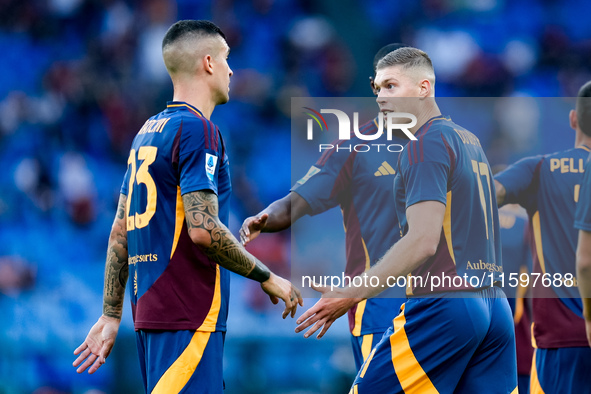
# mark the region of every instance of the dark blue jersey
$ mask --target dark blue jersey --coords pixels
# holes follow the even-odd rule
[[[583,179],[577,204],[575,220],[575,228],[591,232],[591,154],[585,166],[585,173]]]
[[[367,143],[356,137],[346,140],[335,141],[333,149],[326,151],[309,171],[307,175],[296,183],[292,189],[308,203],[314,216],[337,206],[341,207],[346,235],[346,274],[352,276],[361,274],[375,264],[400,237],[399,228],[394,206],[393,193],[394,168],[399,156],[398,152],[409,142],[407,137],[394,134],[392,141],[374,141],[385,145],[368,152],[355,152],[355,145]],[[388,298],[373,298],[360,303],[349,311],[349,323],[351,332],[355,336],[384,332],[390,325],[405,297],[404,289],[394,288],[387,293]],[[361,126],[359,131],[364,134],[375,134],[377,130],[376,119]],[[386,146],[391,144],[390,151]]]
[[[500,231],[502,244],[503,270],[505,274],[505,283],[504,290],[508,298],[512,310],[515,315],[515,297],[523,297],[526,289],[521,287],[508,285],[508,279],[512,273],[518,275],[522,273],[529,274],[532,270],[531,254],[529,241],[530,233],[528,227],[527,213],[516,205],[507,205],[499,210]]]
[[[553,278],[557,275],[576,275],[575,258],[578,235],[574,226],[576,202],[579,198],[580,187],[584,173],[584,163],[589,153],[589,149],[583,146],[547,155],[530,157],[521,160],[497,175],[495,179],[503,185],[506,191],[505,202],[521,204],[528,211],[534,242],[532,250],[533,266],[533,273]],[[534,338],[538,347],[545,348],[580,346],[587,346],[584,322],[582,318],[582,303],[576,286],[544,286],[541,280],[533,287],[533,302]]]
[[[528,286],[512,286],[508,283],[514,284],[514,280],[509,280],[517,275],[529,275],[532,270],[532,263],[530,247],[531,243],[531,232],[528,226],[527,214],[518,205],[506,205],[499,210],[500,231],[502,244],[503,270],[505,277],[503,289],[507,296],[514,317],[515,327],[515,338],[517,353],[517,362],[518,374],[530,375],[533,352],[531,336],[531,298],[527,296]]]
[[[415,204],[426,201],[438,201],[446,206],[440,241],[435,255],[413,271],[410,276],[423,278],[411,280],[407,290],[409,296],[463,290],[474,290],[492,286],[500,277],[502,270],[498,211],[490,166],[477,137],[451,121],[449,117],[438,116],[429,120],[416,133],[417,140],[409,143],[399,160],[399,172],[395,180],[396,206],[403,233],[408,231],[406,209]],[[440,277],[441,281],[434,280],[433,276]]]
[[[224,331],[227,317],[229,290],[229,273],[207,257],[189,238],[181,195],[194,191],[209,190],[218,196],[220,220],[227,226],[229,217],[229,202],[231,187],[228,161],[222,137],[217,127],[192,106],[182,102],[170,102],[164,111],[149,119],[137,134],[132,144],[128,162],[129,166],[120,192],[128,196],[126,210],[130,281],[133,285],[129,286],[135,325],[136,329]]]

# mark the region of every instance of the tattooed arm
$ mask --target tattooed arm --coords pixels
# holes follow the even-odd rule
[[[125,289],[129,273],[128,268],[128,256],[127,235],[125,215],[126,202],[127,198],[124,194],[120,196],[116,217],[110,234],[105,271],[103,298],[103,315],[117,319],[121,319]]]
[[[218,200],[216,194],[210,191],[203,190],[184,194],[182,197],[185,210],[185,215],[189,234],[193,242],[200,247],[208,257],[223,267],[238,274],[260,282],[262,288],[270,297],[273,303],[277,303],[279,298],[285,302],[286,307],[283,314],[284,319],[291,311],[291,317],[295,315],[297,304],[303,305],[303,300],[298,289],[293,286],[290,282],[274,274],[261,262],[244,248],[219,219],[218,214]]]
[[[73,353],[80,356],[73,363],[73,367],[78,367],[77,372],[81,373],[90,366],[89,373],[93,373],[105,362],[113,347],[121,319],[124,295],[128,274],[128,261],[127,234],[125,216],[125,210],[127,197],[122,194],[119,200],[116,217],[110,234],[105,272],[103,300],[103,314],[91,329],[83,343]]]

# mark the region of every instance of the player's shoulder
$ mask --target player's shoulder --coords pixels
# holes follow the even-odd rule
[[[403,167],[410,166],[423,162],[449,162],[450,157],[454,155],[453,150],[453,141],[447,136],[449,132],[454,130],[449,125],[432,119],[422,126],[415,135],[415,139],[409,141],[400,157],[400,162]]]
[[[555,152],[538,155],[527,157],[519,161],[529,161],[530,163],[534,163],[541,167],[542,169],[550,171],[550,168],[556,164],[557,162],[559,167],[562,159],[572,158],[574,153],[575,149],[565,149],[567,150],[555,151]]]
[[[218,127],[212,121],[202,116],[196,115],[187,111],[178,111],[175,116],[182,120],[183,126],[188,128],[192,130],[204,130],[215,129]]]
[[[564,150],[558,151],[545,155],[547,159],[557,159],[577,157],[585,157],[585,158],[589,155],[588,151],[579,147],[574,147]]]
[[[186,111],[180,115],[180,136],[181,142],[197,142],[204,145],[205,149],[210,149],[217,150],[219,143],[219,130],[217,125],[210,120],[204,117],[195,115]]]
[[[440,116],[431,119],[420,128],[415,135],[416,139],[409,142],[408,148],[413,149],[417,148],[430,150],[437,149],[446,149],[452,144],[454,139],[458,137],[458,131],[461,128],[451,121],[449,117]]]
[[[411,144],[422,144],[426,141],[436,141],[441,142],[454,132],[454,126],[453,122],[450,122],[448,117],[439,116],[431,119],[426,122],[415,134],[416,140],[411,140]]]
[[[438,137],[449,143],[453,141],[467,145],[481,146],[479,138],[472,132],[460,125],[456,123],[448,116],[443,116],[438,118],[437,118],[432,122],[434,131],[439,132]]]
[[[548,166],[550,155],[546,154],[539,154],[525,157],[520,159],[512,165],[506,170],[500,173],[503,173],[508,170],[513,169],[518,169],[527,168],[534,172],[539,174],[540,171],[546,166]]]

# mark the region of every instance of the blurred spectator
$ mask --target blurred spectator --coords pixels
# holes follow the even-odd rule
[[[34,286],[36,273],[34,268],[27,264],[22,260],[10,257],[0,257],[0,293],[13,297],[18,296],[21,291],[30,289]]]

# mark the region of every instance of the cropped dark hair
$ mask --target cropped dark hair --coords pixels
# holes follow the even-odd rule
[[[373,68],[375,72],[378,63],[384,56],[391,52],[403,47],[407,47],[407,45],[400,43],[392,43],[384,46],[377,51],[374,57],[373,64]]]
[[[397,65],[401,65],[405,68],[426,67],[431,70],[433,70],[433,66],[430,58],[425,52],[419,49],[411,47],[402,47],[386,54],[378,63],[375,70]]]
[[[180,39],[184,38],[189,35],[213,36],[218,35],[225,39],[227,39],[220,28],[212,22],[207,20],[182,20],[173,24],[168,30],[162,42],[162,48],[164,49],[167,45],[171,44]]]
[[[578,124],[581,131],[586,135],[591,137],[591,80],[584,85],[579,89],[576,105],[576,111]]]

